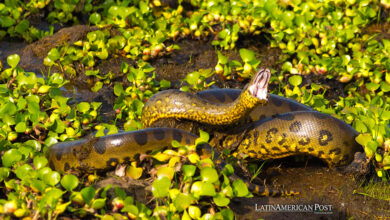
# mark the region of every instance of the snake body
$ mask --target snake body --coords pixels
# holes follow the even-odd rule
[[[266,90],[270,72],[260,71],[252,80],[248,87],[243,90],[222,89],[203,92],[197,95],[169,90],[158,93],[146,103],[143,112],[143,124],[148,126],[160,118],[180,118],[198,121],[202,123],[223,125],[234,122],[249,114],[249,116],[254,123],[242,130],[240,134],[235,133],[213,142],[220,144],[219,148],[231,148],[239,154],[243,154],[253,158],[262,159],[278,158],[301,153],[309,154],[322,159],[332,166],[343,165],[351,161],[358,147],[354,139],[357,134],[355,130],[345,123],[328,115],[312,111],[309,107],[282,97],[273,95],[269,95],[269,102],[265,104],[264,90]],[[166,146],[170,146],[172,140],[176,140],[183,144],[193,144],[196,136],[188,132],[172,128],[153,128],[123,133],[97,138],[87,138],[71,142],[65,142],[54,145],[50,150],[48,155],[51,166],[57,170],[65,170],[72,168],[87,170],[105,169],[132,159],[136,155]]]

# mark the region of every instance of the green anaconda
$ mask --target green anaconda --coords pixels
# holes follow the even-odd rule
[[[260,159],[279,158],[300,153],[309,154],[322,159],[331,166],[345,165],[350,162],[359,147],[354,139],[357,133],[352,127],[341,121],[328,115],[313,111],[308,107],[296,102],[279,96],[269,95],[268,103],[265,103],[266,90],[269,78],[269,71],[259,71],[244,90],[219,89],[202,92],[197,95],[193,95],[175,90],[169,90],[158,93],[148,101],[144,108],[143,117],[143,124],[148,125],[162,117],[186,119],[198,121],[204,123],[228,124],[227,120],[231,119],[232,123],[242,117],[249,116],[253,122],[247,126],[221,138],[217,137],[211,141],[218,149],[227,148],[240,155]],[[48,155],[51,166],[57,170],[77,169],[88,170],[105,169],[133,159],[139,154],[170,145],[173,139],[183,144],[193,144],[197,136],[188,132],[173,128],[150,128],[137,131],[123,133],[97,138],[88,138],[76,141],[59,143],[51,147]],[[270,195],[271,192],[263,192],[264,195]],[[235,110],[234,105],[238,106],[239,111]],[[246,97],[250,100],[246,106]],[[262,188],[263,191],[268,188]],[[158,108],[154,107],[158,104]]]

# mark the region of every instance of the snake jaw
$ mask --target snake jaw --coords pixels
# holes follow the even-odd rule
[[[270,78],[271,73],[270,73],[269,69],[260,69],[256,74],[253,79],[251,83],[248,88],[250,93],[255,97],[256,97],[261,100],[267,100],[267,95],[268,85]]]

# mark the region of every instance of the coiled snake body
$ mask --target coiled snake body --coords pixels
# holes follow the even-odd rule
[[[353,128],[344,122],[328,115],[313,111],[309,107],[288,99],[274,95],[268,95],[268,102],[266,102],[267,90],[270,74],[268,70],[263,70],[258,72],[244,90],[222,89],[208,90],[195,95],[174,90],[169,90],[158,93],[145,104],[143,111],[143,124],[147,127],[162,118],[175,118],[192,120],[207,124],[222,125],[234,123],[248,115],[253,122],[240,132],[227,135],[210,143],[218,144],[217,149],[228,148],[239,154],[259,159],[273,159],[298,154],[309,154],[323,160],[330,166],[345,165],[351,161],[359,146],[354,139],[357,133]],[[136,155],[166,146],[170,146],[172,140],[176,140],[182,144],[193,144],[197,136],[188,132],[173,128],[150,128],[137,131],[121,133],[98,138],[88,138],[70,142],[64,142],[52,146],[48,154],[49,161],[52,167],[57,170],[67,170],[71,168],[86,170],[105,169],[133,159]]]

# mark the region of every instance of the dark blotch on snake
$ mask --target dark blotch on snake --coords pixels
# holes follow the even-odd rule
[[[267,133],[265,141],[268,143],[271,143],[274,135],[278,132],[278,129],[276,128],[272,128],[268,130]]]
[[[165,132],[160,130],[155,129],[154,131],[153,129],[153,136],[156,138],[154,139],[161,140],[165,138]]]
[[[292,123],[289,128],[290,131],[295,133],[299,131],[301,131],[299,130],[303,127],[302,126],[301,122],[297,121],[296,121]]]
[[[106,150],[106,141],[105,143],[104,139],[100,139],[93,145],[95,152],[97,152],[99,154],[104,154]]]
[[[331,141],[333,140],[333,137],[330,131],[326,130],[320,130],[319,135],[319,136],[318,140],[320,145],[322,146],[326,145]],[[325,136],[327,137],[325,138],[327,139],[323,140]]]
[[[181,132],[177,130],[173,130],[173,139],[178,141],[179,142],[183,141],[182,140],[182,133]]]
[[[299,144],[303,146],[304,146],[310,143],[310,138],[306,137],[304,137],[298,141]]]
[[[329,153],[330,154],[334,153],[336,155],[340,155],[341,153],[341,149],[340,148],[337,148],[330,150]]]
[[[145,145],[147,142],[148,136],[147,138],[147,133],[145,132],[138,132],[134,134],[134,139],[138,145]]]

